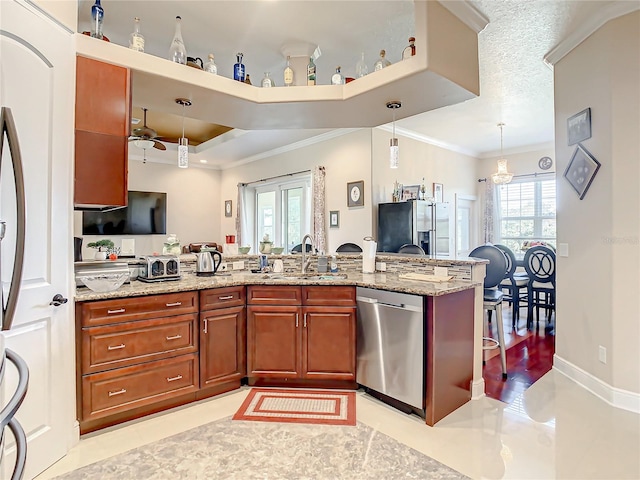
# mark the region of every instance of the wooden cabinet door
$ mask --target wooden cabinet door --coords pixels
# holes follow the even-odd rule
[[[245,307],[233,307],[208,311],[200,314],[200,389],[240,379],[246,375],[246,326]]]
[[[300,307],[292,306],[265,306],[247,306],[247,337],[248,349],[247,368],[249,377],[274,378],[299,378],[301,370],[300,338],[301,312]]]
[[[304,307],[302,342],[303,346],[302,373],[304,378],[310,379],[337,380],[355,380],[356,362],[356,309],[347,307]]]

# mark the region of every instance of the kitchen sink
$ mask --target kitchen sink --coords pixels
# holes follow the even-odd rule
[[[347,278],[346,274],[317,273],[310,273],[306,274],[298,273],[271,273],[267,274],[264,274],[262,278],[268,279],[279,280],[288,280],[292,281],[303,280],[321,280],[325,281],[338,280],[342,280]]]

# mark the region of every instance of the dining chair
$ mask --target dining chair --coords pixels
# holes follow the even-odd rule
[[[504,329],[502,315],[502,304],[504,296],[503,292],[497,288],[503,279],[507,268],[507,261],[505,256],[501,250],[493,245],[482,245],[472,250],[469,254],[469,256],[488,260],[484,282],[483,304],[483,308],[487,310],[487,322],[485,325],[485,331],[487,335],[483,337],[483,356],[485,351],[499,348],[502,367],[502,378],[507,379],[506,356],[506,349],[504,337]],[[489,326],[489,312],[496,310],[496,327],[498,335],[498,341],[488,336]]]
[[[499,290],[507,289],[510,293],[504,297],[512,306],[512,326],[515,332],[517,325],[517,321],[520,316],[520,303],[526,300],[526,291],[529,281],[529,277],[524,273],[516,273],[517,263],[514,252],[507,246],[499,244],[494,245],[504,253],[507,263],[507,269],[504,277],[499,285]],[[522,289],[525,294],[520,294]]]
[[[360,253],[362,252],[362,248],[356,244],[352,243],[345,243],[341,245],[336,249],[336,252],[343,253]]]
[[[404,244],[399,248],[398,253],[405,254],[407,254],[426,255],[424,250],[418,245],[412,244]]]
[[[290,253],[301,253],[302,251],[302,244],[296,244],[290,251]],[[307,243],[306,247],[306,251],[307,253],[312,252],[312,247],[311,245]]]
[[[550,248],[546,246],[535,246],[530,248],[525,252],[524,263],[524,267],[529,279],[527,287],[528,308],[527,325],[529,329],[533,326],[533,312],[535,306],[536,316],[536,328],[539,324],[539,311],[541,306],[546,312],[547,328],[550,324],[552,315],[555,310],[555,296],[556,256],[554,251]]]

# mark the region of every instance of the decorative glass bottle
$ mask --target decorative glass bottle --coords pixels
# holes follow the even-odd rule
[[[101,5],[100,0],[95,0],[95,2],[91,8],[91,16],[92,20],[91,31],[91,36],[95,38],[102,39],[103,37],[103,26],[104,10]]]
[[[208,56],[208,61],[204,63],[204,69],[205,71],[213,74],[217,74],[217,66],[214,60],[214,54],[210,53]]]
[[[270,72],[266,72],[265,71],[264,76],[261,82],[261,86],[264,88],[269,88],[273,86],[273,84],[272,80],[270,76]]]
[[[233,78],[238,81],[243,82],[245,81],[245,67],[243,63],[242,64],[243,58],[243,53],[239,52],[236,56],[237,58],[237,62],[234,66],[233,73],[234,77]]]
[[[176,15],[176,23],[174,36],[170,47],[169,54],[169,59],[174,62],[182,64],[186,64],[187,60],[187,54],[185,46],[182,38],[181,31],[181,17]]]
[[[314,62],[313,57],[310,57],[310,59],[309,63],[307,67],[307,85],[310,86],[316,85],[316,66]]]
[[[144,52],[145,39],[144,38],[140,31],[140,20],[138,17],[134,17],[134,30],[130,35],[129,44],[129,48],[140,52]]]
[[[286,66],[283,73],[284,85],[287,86],[292,86],[294,81],[294,73],[292,67],[291,69],[290,60],[290,56],[287,56],[287,61]]]
[[[402,58],[403,60],[411,57],[415,55],[416,52],[415,47],[415,38],[413,37],[409,37],[409,44],[403,51]]]
[[[360,78],[368,74],[368,69],[367,65],[365,61],[365,55],[363,51],[361,54],[361,59],[357,62],[356,67],[356,78]]]
[[[341,68],[339,65],[337,68],[336,66],[336,71],[337,72],[332,75],[331,80],[332,85],[340,85],[344,84],[344,78],[342,74],[341,73]]]
[[[375,62],[374,67],[374,71],[378,71],[392,64],[385,58],[386,52],[384,49],[380,51],[380,58]]]
[[[244,82],[245,84],[252,85],[252,83],[250,79],[250,76],[247,72]]]

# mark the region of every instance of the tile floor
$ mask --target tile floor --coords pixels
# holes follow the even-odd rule
[[[473,478],[536,479],[640,479],[640,416],[610,406],[553,369],[509,404],[486,397],[469,402],[432,427],[427,427],[419,417],[401,413],[359,391],[357,397],[357,420]],[[84,436],[68,455],[37,478],[44,480],[119,453],[195,427],[230,416],[237,410],[250,390],[245,387],[237,391],[141,420]],[[268,478],[270,472],[264,472],[264,478]]]

